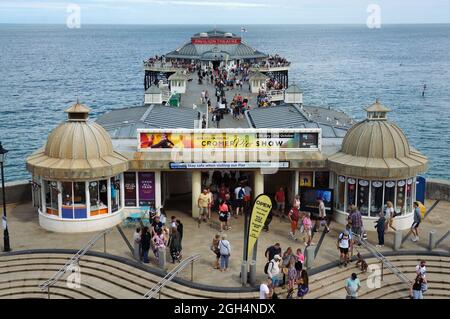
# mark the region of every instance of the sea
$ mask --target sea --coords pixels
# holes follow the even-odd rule
[[[244,41],[263,52],[284,56],[292,62],[290,81],[298,84],[304,92],[304,104],[328,107],[344,111],[356,120],[365,119],[364,108],[378,99],[392,110],[388,117],[405,131],[411,145],[429,157],[430,161],[427,177],[450,180],[450,24],[436,24],[432,25],[384,25],[379,29],[370,29],[364,25],[247,25],[247,32],[242,34]],[[0,140],[9,151],[5,169],[6,181],[29,179],[30,175],[26,170],[26,157],[43,145],[50,131],[67,118],[64,110],[78,99],[92,109],[91,118],[113,109],[141,105],[143,101],[143,61],[156,54],[161,55],[176,49],[188,41],[193,34],[214,29],[215,26],[203,25],[126,26],[122,25],[83,25],[78,29],[71,29],[64,25],[22,25],[0,24]],[[241,25],[216,26],[222,30],[241,34]],[[425,84],[426,88],[425,96],[421,96]]]

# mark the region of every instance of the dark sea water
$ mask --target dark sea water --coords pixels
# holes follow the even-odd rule
[[[363,108],[378,99],[394,111],[389,115],[406,133],[411,144],[431,158],[428,176],[450,179],[450,25],[418,25],[384,26],[378,30],[371,30],[363,26],[329,26],[249,26],[244,38],[252,46],[268,53],[279,53],[292,61],[291,80],[297,81],[303,89],[305,104],[338,108],[358,119],[363,119],[365,115]],[[209,30],[211,26],[83,26],[79,29],[69,29],[63,26],[0,25],[0,140],[10,152],[6,169],[7,181],[30,178],[25,168],[25,157],[42,146],[49,132],[67,117],[62,111],[78,98],[93,109],[92,117],[112,109],[138,105],[143,101],[143,76],[142,61],[151,55],[167,53],[187,42],[194,33]],[[219,27],[239,34],[240,26]],[[425,82],[428,88],[425,98],[420,95]]]

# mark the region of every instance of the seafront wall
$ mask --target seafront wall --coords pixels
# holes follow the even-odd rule
[[[32,200],[31,186],[29,181],[24,180],[22,181],[18,181],[6,183],[5,187],[6,189],[6,194],[7,204],[29,202]],[[437,200],[441,200],[450,201],[450,181],[444,180],[432,179],[427,180],[426,195],[427,199]],[[3,200],[1,194],[0,196],[0,204]]]

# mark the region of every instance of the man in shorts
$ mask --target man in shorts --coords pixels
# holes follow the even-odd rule
[[[408,235],[412,233],[415,236],[410,239],[414,242],[418,242],[419,240],[419,236],[418,229],[422,221],[422,217],[419,203],[415,201],[414,206],[414,221],[411,227],[411,229]]]
[[[208,189],[204,188],[202,195],[201,193],[198,199],[199,215],[198,221],[199,225],[201,224],[202,220],[206,223],[209,209],[211,202],[211,197],[209,193]]]
[[[347,267],[348,261],[348,255],[350,247],[350,236],[349,232],[346,230],[338,236],[337,247],[339,251],[340,255],[340,262],[339,267],[341,268],[343,264],[346,268]]]
[[[243,212],[244,203],[244,199],[246,194],[244,185],[241,183],[235,190],[235,202],[236,216],[239,216],[239,212]]]
[[[325,205],[322,198],[318,197],[316,200],[318,204],[319,217],[317,221],[316,219],[315,232],[317,232],[320,230],[321,226],[325,226],[325,233],[329,233],[330,231],[330,229],[328,225],[326,210]]]

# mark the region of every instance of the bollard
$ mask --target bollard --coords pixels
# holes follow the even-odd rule
[[[246,286],[247,285],[248,277],[248,266],[247,261],[243,261],[241,265],[241,280],[242,286]]]
[[[428,246],[429,251],[433,251],[436,246],[436,231],[432,230],[434,231],[430,231],[429,236],[429,248]]]
[[[399,251],[402,245],[403,237],[403,232],[400,230],[396,230],[394,234],[394,251]]]
[[[257,271],[256,265],[256,261],[252,261],[250,264],[250,269],[249,282],[252,287],[256,286],[256,269]]]
[[[311,246],[308,246],[305,250],[305,263],[306,269],[311,269],[313,265],[315,257],[315,247]]]
[[[161,269],[165,270],[166,264],[166,248],[164,247],[159,247],[158,250],[158,265]]]

